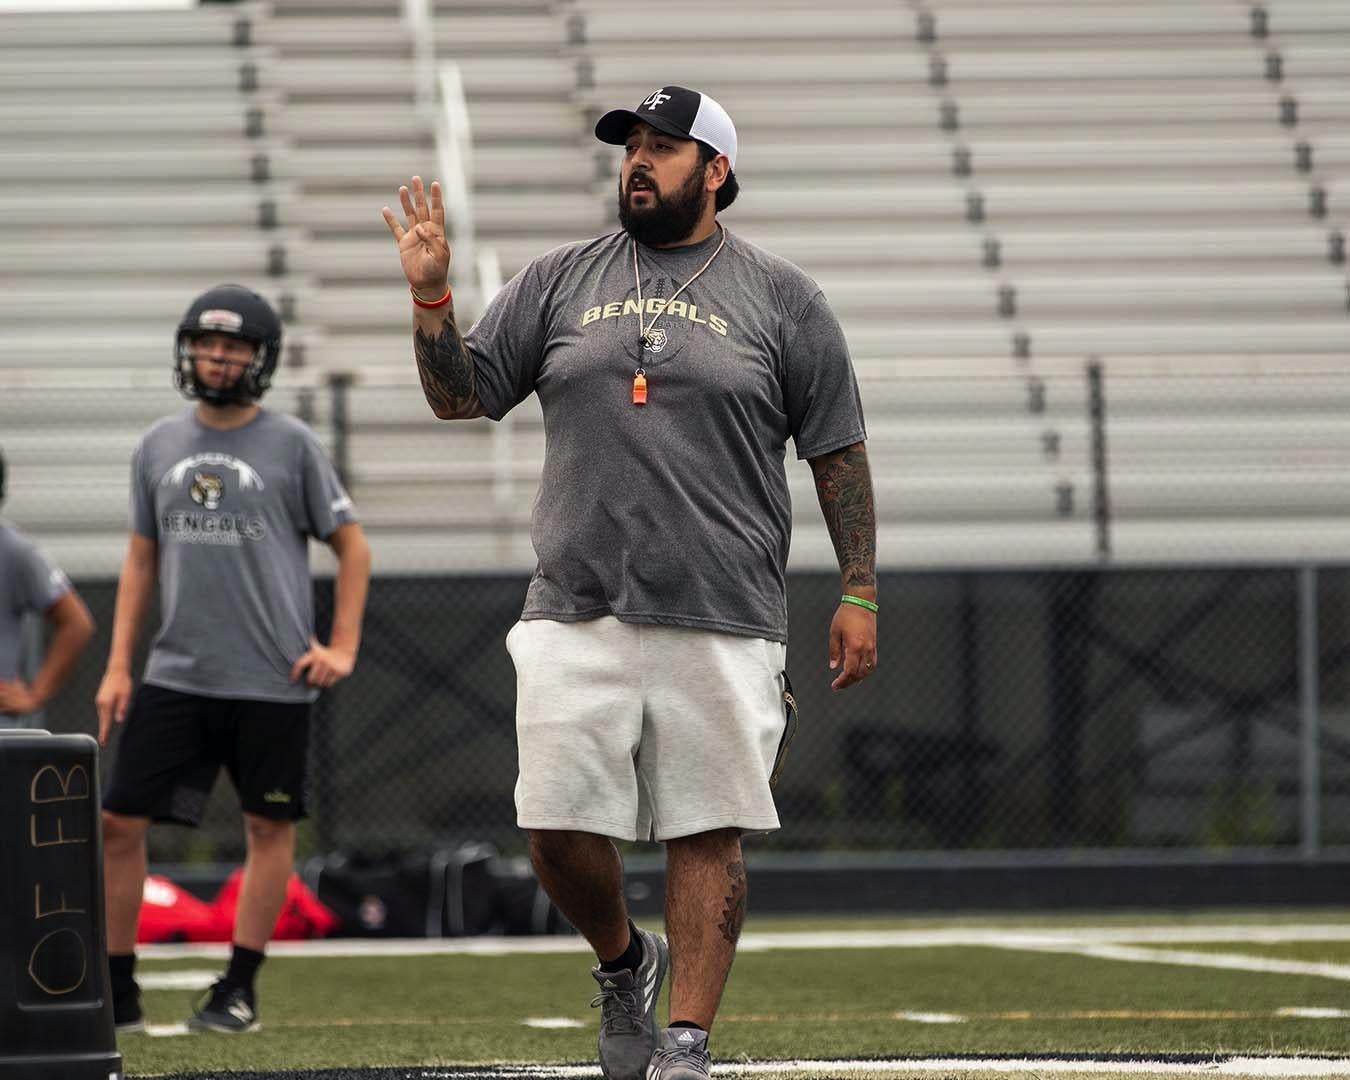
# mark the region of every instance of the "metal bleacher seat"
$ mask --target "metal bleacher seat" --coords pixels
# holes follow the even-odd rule
[[[1281,276],[1282,289],[1272,289],[1269,269],[1243,273],[1227,268],[1218,276],[1211,271],[1187,272],[1157,268],[1125,272],[1109,267],[1087,269],[1079,267],[1072,272],[1023,271],[1017,275],[1017,306],[1026,319],[1052,319],[1056,314],[1101,320],[1128,313],[1182,316],[1190,313],[1215,318],[1265,314],[1272,318],[1330,315],[1344,308],[1346,297],[1345,278],[1318,268],[1306,271],[1285,271]]]
[[[1180,178],[1159,179],[1149,174],[1133,179],[1119,174],[1085,181],[1053,175],[1033,184],[1017,178],[1000,177],[978,178],[974,184],[984,200],[987,215],[1005,221],[1038,219],[1048,224],[1076,218],[1099,223],[1116,219],[1140,221],[1216,219],[1233,220],[1307,220],[1309,205],[1308,184],[1294,177],[1250,181],[1240,175],[1199,184]],[[1342,197],[1338,186],[1325,180],[1321,183],[1326,201],[1334,206]]]
[[[158,227],[189,226],[225,226],[244,229],[270,227],[269,223],[291,220],[297,194],[292,186],[284,184],[220,184],[204,179],[189,185],[169,185],[145,182],[102,184],[94,197],[88,185],[67,180],[51,180],[36,188],[33,183],[11,184],[0,179],[0,228],[30,229],[44,200],[58,202],[61,208],[59,229],[81,229],[130,226],[153,221]]]
[[[1272,123],[1279,118],[1279,95],[1254,80],[1171,79],[1133,80],[1096,80],[1070,88],[1062,84],[1018,86],[1013,94],[1007,86],[962,85],[958,93],[951,91],[943,100],[948,127],[969,137],[996,138],[1024,128],[1051,128],[1064,133],[1088,131],[1102,138],[1122,125],[1180,133],[1193,131],[1199,122],[1215,134],[1228,133],[1234,126],[1268,135],[1276,133]],[[1338,107],[1333,96],[1327,107],[1335,111]]]
[[[1034,344],[1037,357],[1060,356],[1082,357],[1101,353],[1105,342],[1110,342],[1113,349],[1134,353],[1155,352],[1175,357],[1196,357],[1214,354],[1242,355],[1247,353],[1268,354],[1274,352],[1325,354],[1345,351],[1347,331],[1344,319],[1328,315],[1318,319],[1251,319],[1226,317],[1221,320],[1194,318],[1165,320],[1156,318],[1130,320],[1122,316],[1090,322],[1061,320],[1040,320],[1034,327]],[[1178,362],[1178,372],[1185,368]]]
[[[1222,177],[1239,169],[1244,177],[1286,176],[1297,166],[1295,139],[1266,119],[1236,129],[1230,128],[1216,136],[1189,131],[1154,127],[1136,128],[1114,123],[1108,130],[1097,129],[1090,132],[1019,128],[1015,134],[983,134],[974,147],[964,147],[966,167],[982,175],[1024,174],[1032,172],[1109,177],[1124,169],[1138,169],[1144,161],[1153,176],[1181,173],[1191,179]]]
[[[850,4],[844,18],[837,9],[803,0],[778,4],[770,11],[757,4],[736,5],[702,2],[683,6],[683,18],[662,27],[662,41],[698,43],[701,49],[712,51],[743,51],[747,45],[758,51],[790,46],[828,49],[835,42],[906,42],[913,37],[914,15],[897,4],[879,2]],[[626,48],[646,41],[650,27],[632,17],[631,5],[610,0],[579,0],[568,5],[576,40],[604,52],[611,46]]]
[[[48,141],[97,136],[139,136],[152,134],[199,140],[238,137],[260,131],[264,110],[274,111],[278,102],[274,93],[256,94],[251,99],[242,97],[234,84],[216,93],[194,92],[191,97],[167,100],[119,96],[112,101],[54,99],[51,93],[7,92],[0,102],[0,126],[10,138],[21,136]]]
[[[74,47],[97,45],[104,48],[128,47],[137,49],[170,46],[175,51],[182,47],[246,46],[252,42],[251,23],[259,11],[259,5],[248,1],[235,4],[198,7],[183,6],[177,9],[147,6],[143,10],[110,8],[101,12],[95,4],[83,10],[28,10],[20,17],[6,16],[4,38],[7,48],[57,50],[58,56]],[[171,53],[156,54],[162,59],[170,59]]]
[[[163,239],[146,235],[146,230],[108,228],[98,245],[64,231],[39,246],[6,238],[0,231],[0,267],[21,268],[24,275],[43,274],[107,274],[156,276],[165,272],[165,245]],[[174,271],[251,281],[261,280],[283,268],[286,260],[304,249],[306,239],[295,230],[203,229],[178,229],[173,236],[182,249],[174,258]]]
[[[129,146],[120,141],[116,145],[73,148],[49,146],[11,151],[6,154],[5,181],[11,184],[33,184],[51,176],[80,178],[85,184],[145,182],[168,183],[208,177],[217,182],[249,184],[268,179],[273,169],[284,170],[285,146],[241,137],[217,138],[207,141],[177,140],[165,147]]]
[[[64,97],[79,92],[119,93],[124,91],[179,90],[222,92],[250,84],[250,80],[275,58],[270,50],[255,48],[232,48],[224,43],[216,48],[198,44],[157,48],[90,47],[74,50],[58,48],[16,48],[7,44],[0,49],[0,91],[25,93],[46,92]],[[92,29],[88,40],[98,41]],[[19,16],[11,16],[6,22],[18,21]]]
[[[719,86],[719,101],[730,111],[734,108],[734,86],[766,87],[780,86],[788,77],[801,94],[818,86],[851,87],[859,95],[890,92],[898,85],[926,86],[929,69],[918,54],[907,51],[901,53],[874,47],[864,49],[855,47],[833,52],[802,46],[758,56],[759,63],[728,66],[727,56],[736,50],[725,44],[719,49],[705,49],[681,58],[677,66],[686,82],[693,86]],[[649,58],[627,49],[592,59],[587,69],[587,89],[594,97],[623,102],[652,83],[652,64]]]
[[[1300,265],[1310,267],[1329,259],[1332,247],[1327,237],[1307,228],[1301,219],[1253,224],[1218,222],[1199,224],[1183,221],[1147,221],[1131,224],[1081,222],[1072,228],[1050,223],[1002,224],[998,230],[999,243],[1015,251],[1019,265],[1031,268],[1046,266],[1072,267],[1083,264],[1155,263],[1172,259],[1184,251],[1187,264],[1239,270],[1245,266]]]

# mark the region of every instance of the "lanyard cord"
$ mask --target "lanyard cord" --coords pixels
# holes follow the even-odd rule
[[[640,348],[645,345],[656,322],[668,309],[671,303],[709,267],[725,245],[726,239],[726,229],[718,222],[721,238],[717,247],[699,270],[681,286],[675,292],[654,315],[650,323],[643,325],[643,315],[644,307],[638,263],[637,243],[635,239],[631,241],[638,308],[640,339]],[[639,367],[638,372],[643,372]]]

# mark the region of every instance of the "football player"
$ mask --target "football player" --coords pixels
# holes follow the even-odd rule
[[[104,866],[109,960],[116,1026],[124,1032],[144,1026],[134,968],[134,942],[146,868],[146,830],[152,821],[197,826],[221,766],[241,797],[247,851],[228,967],[188,1022],[192,1028],[241,1033],[258,1027],[255,978],[293,870],[296,820],[304,818],[309,714],[318,693],[351,674],[356,659],[369,574],[369,549],[350,499],[314,433],[301,420],[260,406],[279,359],[282,323],[266,299],[239,285],[220,285],[194,299],[177,325],[173,381],[194,406],[155,423],[140,440],[131,459],[129,543],[120,574],[108,664],[96,698],[100,742],[105,743],[114,724],[124,724],[103,805]],[[332,631],[327,645],[315,640],[307,541],[311,535],[332,546],[338,561]],[[139,687],[133,695],[131,663],[139,629],[157,582],[161,619]]]

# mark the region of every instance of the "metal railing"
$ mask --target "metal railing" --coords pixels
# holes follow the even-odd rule
[[[418,113],[433,132],[437,165],[444,192],[448,232],[453,258],[452,267],[463,267],[465,274],[460,283],[476,285],[482,297],[480,309],[500,285],[500,269],[494,250],[478,248],[473,197],[473,147],[472,130],[460,67],[456,62],[437,60],[434,19],[430,0],[403,0],[403,22],[413,44],[415,101]]]
[[[473,159],[471,126],[459,66],[453,62],[441,62],[436,67],[439,102],[435,125],[436,156],[445,189],[446,215],[449,226],[454,260],[475,277],[479,276],[472,191]],[[476,283],[481,290],[483,284],[480,277]]]

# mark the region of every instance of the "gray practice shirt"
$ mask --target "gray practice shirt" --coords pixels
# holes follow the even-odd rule
[[[728,233],[725,246],[708,268],[656,318],[652,348],[640,350],[632,241],[621,232],[556,249],[534,260],[502,289],[465,338],[475,363],[477,394],[488,416],[498,420],[533,391],[540,396],[546,436],[545,460],[532,521],[532,541],[538,560],[521,617],[575,621],[611,614],[624,621],[687,626],[787,641],[785,574],[791,527],[791,505],[784,465],[786,441],[792,438],[799,459],[815,457],[865,439],[862,405],[843,334],[818,286],[796,266]],[[645,323],[707,261],[721,239],[717,233],[702,243],[673,249],[638,248]],[[648,384],[648,404],[633,405],[634,373],[641,366]]]
[[[263,409],[247,425],[226,431],[206,427],[191,409],[152,425],[138,444],[131,465],[131,524],[134,531],[158,543],[161,625],[153,642],[144,678],[147,683],[206,696],[295,702],[314,700],[318,691],[289,679],[291,665],[308,649],[313,630],[312,587],[308,563],[307,536],[326,539],[342,524],[356,520],[354,508],[314,433],[299,420]]]
[[[29,539],[11,527],[0,522],[0,680],[12,680],[22,675],[20,660],[23,616],[28,613],[44,613],[72,587],[66,575],[47,560]]]

